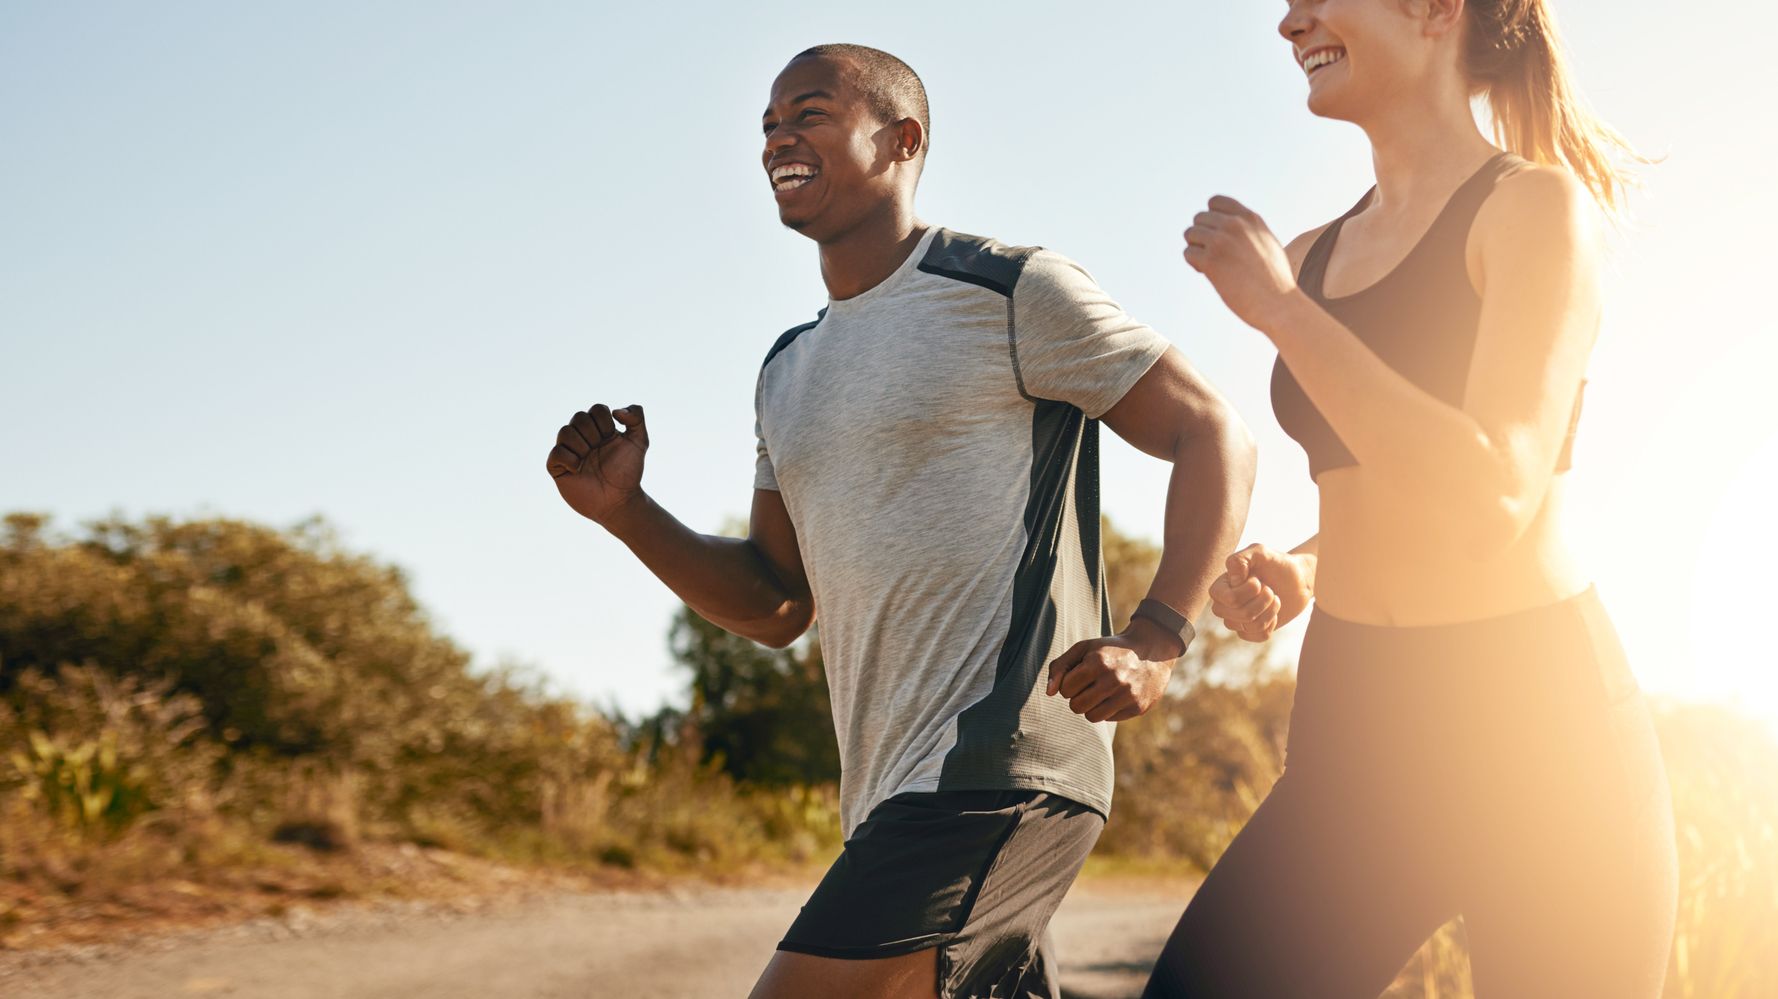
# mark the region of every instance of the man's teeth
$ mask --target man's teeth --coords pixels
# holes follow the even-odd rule
[[[776,190],[792,190],[809,182],[816,173],[815,168],[805,164],[792,163],[780,166],[771,170],[771,181]]]
[[[1303,60],[1302,65],[1304,70],[1311,73],[1322,66],[1339,61],[1344,58],[1344,51],[1339,49],[1323,49],[1313,53]]]

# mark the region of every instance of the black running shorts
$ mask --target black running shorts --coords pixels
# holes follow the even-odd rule
[[[880,803],[858,827],[778,946],[782,950],[840,959],[885,958],[936,947],[939,999],[1012,996],[1059,997],[1053,957],[1040,947],[1052,916],[1092,848],[1105,822],[1099,813],[1072,800],[1045,792],[1022,790],[907,792]]]

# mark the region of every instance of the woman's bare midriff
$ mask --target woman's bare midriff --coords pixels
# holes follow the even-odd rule
[[[1319,477],[1320,527],[1314,601],[1328,614],[1357,623],[1405,627],[1446,624],[1483,619],[1555,603],[1585,591],[1591,583],[1563,538],[1561,523],[1566,485],[1562,476],[1556,476],[1535,519],[1512,546],[1483,558],[1462,549],[1460,527],[1391,491],[1354,466],[1327,470]]]

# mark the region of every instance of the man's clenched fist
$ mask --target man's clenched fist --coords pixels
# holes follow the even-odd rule
[[[1155,628],[1139,617],[1125,633],[1078,642],[1049,665],[1048,695],[1065,697],[1071,710],[1092,722],[1129,720],[1148,711],[1164,693],[1173,669],[1172,650],[1163,653],[1130,633]],[[1163,641],[1177,645],[1177,639],[1160,632]]]
[[[546,466],[565,502],[578,513],[600,523],[641,495],[640,482],[649,441],[642,406],[632,405],[614,411],[600,403],[583,412],[576,412],[558,432],[555,445],[549,453]]]

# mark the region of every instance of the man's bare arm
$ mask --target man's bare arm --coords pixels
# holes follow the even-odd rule
[[[1245,526],[1256,468],[1256,449],[1246,425],[1176,349],[1170,349],[1103,418],[1106,425],[1141,451],[1173,463],[1166,506],[1162,557],[1148,595],[1193,620],[1206,605],[1209,585],[1222,568],[1223,553],[1237,543]],[[1078,643],[1051,664],[1050,692],[1068,697],[1072,709],[1093,721],[1129,719],[1148,710],[1163,692],[1178,650],[1178,638],[1145,618],[1135,618],[1122,634]]]
[[[700,534],[687,527],[641,490],[641,476],[649,441],[642,407],[632,406],[614,411],[601,404],[575,414],[561,430],[547,461],[548,470],[568,505],[618,538],[685,603],[702,616],[728,630],[767,645],[782,647],[794,642],[813,623],[815,612],[794,529],[778,492],[755,489],[747,539]]]
[[[1142,452],[1173,463],[1167,496],[1162,556],[1148,596],[1174,608],[1189,619],[1195,619],[1206,604],[1209,583],[1219,571],[1222,555],[1238,541],[1246,523],[1256,469],[1256,448],[1247,427],[1216,391],[1193,369],[1178,350],[1172,348],[1104,417],[1105,425]]]

